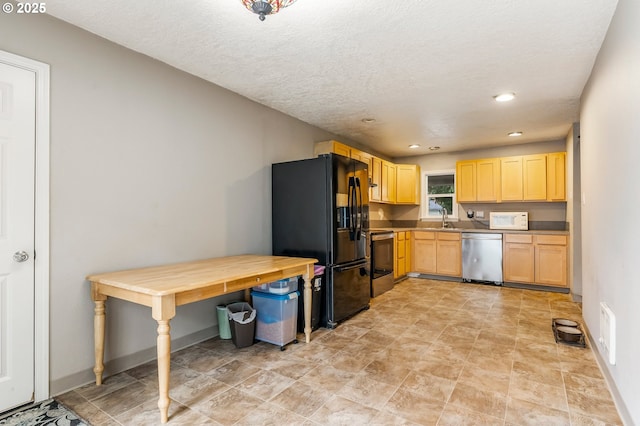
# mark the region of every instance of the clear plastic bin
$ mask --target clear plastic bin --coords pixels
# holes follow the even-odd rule
[[[294,292],[298,290],[298,283],[299,277],[294,277],[286,279],[277,281],[263,284],[259,286],[254,286],[253,289],[254,291],[268,293],[276,294],[280,294],[280,295],[289,293]]]
[[[257,313],[256,320],[256,332],[255,339],[278,345],[284,350],[284,346],[291,342],[297,343],[296,335],[297,327],[298,301],[299,293],[295,292],[282,295],[252,291],[253,305]]]

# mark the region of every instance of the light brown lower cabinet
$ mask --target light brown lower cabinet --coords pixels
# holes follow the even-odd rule
[[[504,235],[503,260],[503,276],[504,281],[563,287],[567,287],[567,235],[526,234],[506,234]]]
[[[394,274],[394,278],[396,279],[405,275],[406,275],[405,258],[406,254],[405,239],[405,231],[395,232],[395,251]]]
[[[431,231],[413,231],[413,244],[412,257],[413,265],[412,270],[419,273],[432,274],[436,274],[436,241],[435,232]]]
[[[394,278],[396,279],[401,278],[411,271],[411,231],[399,231],[395,233],[395,244],[394,267]]]
[[[412,251],[413,271],[420,273],[461,277],[461,234],[457,232],[415,231],[413,233],[413,249]]]

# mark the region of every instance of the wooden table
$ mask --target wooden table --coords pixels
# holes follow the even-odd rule
[[[169,322],[175,316],[176,306],[182,305],[246,289],[261,284],[300,275],[304,277],[304,299],[305,341],[310,342],[311,326],[311,280],[313,276],[313,266],[317,259],[276,256],[248,255],[241,255],[169,265],[91,275],[87,277],[91,284],[91,295],[95,304],[94,325],[95,365],[94,370],[97,385],[101,385],[104,368],[105,302],[108,297],[114,297],[153,308],[152,316],[157,322],[157,347],[159,394],[158,404],[162,423],[168,422],[169,395],[170,349],[171,343]]]

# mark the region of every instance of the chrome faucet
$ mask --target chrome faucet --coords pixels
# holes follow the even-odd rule
[[[446,228],[448,225],[448,223],[446,221],[447,217],[448,219],[447,213],[447,209],[444,207],[443,206],[441,210],[442,216],[442,228]]]

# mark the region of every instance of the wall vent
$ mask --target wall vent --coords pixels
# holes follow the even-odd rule
[[[616,344],[616,326],[615,315],[607,305],[606,303],[602,302],[600,304],[600,335],[598,340],[603,351],[603,352],[607,357],[610,364],[615,366]]]

